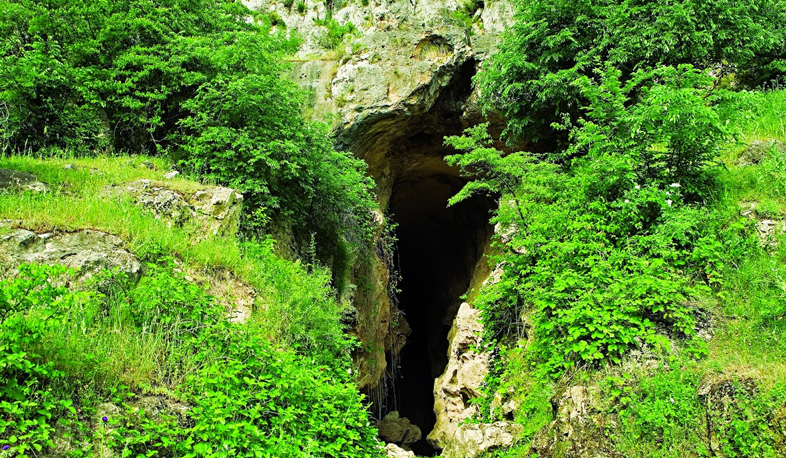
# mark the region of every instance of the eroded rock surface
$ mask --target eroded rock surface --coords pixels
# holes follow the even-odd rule
[[[488,371],[489,354],[479,353],[475,350],[480,344],[483,331],[483,327],[480,321],[480,311],[473,308],[466,302],[461,304],[449,335],[450,344],[448,365],[443,375],[436,379],[434,386],[435,403],[434,410],[437,418],[436,425],[427,438],[437,448],[444,448],[454,439],[459,423],[477,413],[477,407],[469,403],[470,398],[481,396],[480,388]]]
[[[9,169],[0,169],[0,190],[21,191],[46,192],[48,189],[47,185],[41,182],[32,174]]]
[[[213,187],[200,190],[190,194],[184,194],[168,188],[162,184],[147,180],[140,180],[120,185],[107,187],[106,192],[110,194],[121,195],[126,194],[131,196],[143,207],[153,212],[156,216],[164,219],[172,225],[181,226],[194,220],[201,228],[203,233],[207,234],[227,236],[234,235],[238,231],[242,207],[243,195],[230,188],[222,187]]]
[[[23,229],[16,229],[0,237],[0,265],[7,269],[15,269],[20,263],[59,264],[71,268],[78,269],[80,277],[86,278],[99,271],[116,269],[127,274],[132,280],[140,275],[142,267],[137,258],[124,248],[124,242],[114,235],[92,230],[84,230],[72,233],[58,234],[47,233],[39,234]]]
[[[414,452],[405,450],[395,444],[390,443],[386,445],[385,450],[387,458],[415,458]]]
[[[551,400],[554,407],[555,417],[552,422],[537,433],[532,443],[532,448],[538,457],[545,458],[605,458],[611,455],[606,439],[604,425],[605,417],[598,405],[598,396],[595,389],[580,385],[567,387]]]
[[[501,447],[510,447],[520,438],[523,431],[523,425],[506,422],[497,422],[489,424],[466,424],[459,427],[443,452],[441,456],[445,458],[474,458],[485,452]]]

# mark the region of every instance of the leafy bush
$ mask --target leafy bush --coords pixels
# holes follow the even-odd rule
[[[7,32],[0,44],[0,136],[3,151],[45,154],[48,148],[63,148],[75,154],[91,154],[109,147],[117,151],[172,155],[187,168],[202,173],[204,178],[228,184],[246,194],[247,222],[243,227],[251,233],[267,228],[272,219],[293,229],[304,246],[312,232],[317,233],[321,258],[328,258],[345,232],[355,242],[365,240],[372,201],[362,162],[333,149],[325,127],[308,122],[302,114],[302,95],[293,82],[282,77],[285,70],[279,59],[282,53],[294,51],[296,42],[285,37],[285,31],[271,32],[270,18],[251,11],[235,0],[140,0],[128,4],[99,0],[84,4],[62,1],[43,4],[29,0],[14,0],[0,5],[0,30]],[[329,42],[334,45],[354,27],[327,20]]]
[[[0,282],[0,369],[0,443],[12,447],[14,452],[24,456],[34,455],[43,449],[54,445],[54,421],[59,417],[67,418],[73,416],[76,412],[70,399],[52,388],[53,383],[65,376],[63,372],[31,350],[48,328],[57,323],[72,304],[83,299],[82,295],[70,293],[65,287],[53,285],[51,278],[67,273],[64,268],[42,266],[22,265],[16,278]]]
[[[161,265],[148,264],[146,275],[134,286],[117,274],[102,274],[97,283],[107,295],[74,292],[52,285],[49,278],[64,269],[22,265],[20,278],[0,283],[0,302],[7,314],[0,326],[0,413],[0,444],[9,444],[20,456],[50,449],[56,438],[73,441],[72,456],[91,456],[112,450],[123,456],[184,456],[203,457],[236,456],[259,457],[381,457],[381,450],[352,374],[349,350],[352,342],[345,337],[338,321],[333,326],[342,336],[317,335],[324,340],[294,349],[274,346],[256,325],[235,325],[225,319],[225,310],[199,287],[187,281],[170,260]],[[99,425],[90,432],[86,416],[101,402],[121,403],[136,395],[114,379],[108,384],[96,384],[95,372],[70,370],[89,361],[100,364],[105,348],[100,337],[105,331],[114,335],[114,344],[123,346],[129,334],[155,350],[136,353],[136,358],[152,357],[160,374],[146,385],[148,390],[160,390],[176,401],[191,406],[184,416],[169,412],[154,416],[129,406],[119,417],[91,421]],[[93,345],[87,352],[68,352],[75,338]],[[55,423],[71,424],[72,437],[62,437],[55,429]],[[303,295],[297,300],[312,301],[318,296]],[[140,366],[132,364],[127,370],[136,371]],[[326,306],[327,296],[317,306]],[[57,334],[67,339],[51,339]],[[269,275],[282,275],[280,270]]]
[[[508,130],[513,137],[525,140],[551,139],[557,133],[549,127],[566,115],[574,120],[582,116],[582,109],[588,102],[572,82],[581,77],[593,78],[595,69],[606,64],[620,71],[623,83],[636,71],[663,66],[692,65],[699,69],[712,69],[719,76],[734,72],[753,85],[783,75],[785,54],[782,25],[786,22],[781,3],[777,0],[719,1],[683,0],[665,3],[643,0],[613,0],[593,1],[539,0],[520,4],[514,26],[508,30],[497,54],[491,57],[478,79],[487,104],[502,111],[508,120]]]
[[[467,153],[447,158],[475,178],[451,200],[451,204],[477,193],[502,193],[500,208],[494,220],[501,224],[509,249],[496,261],[504,264],[503,279],[480,296],[483,318],[494,339],[521,332],[515,325],[525,311],[534,317],[535,344],[533,350],[546,373],[558,373],[581,364],[619,360],[630,347],[644,345],[662,349],[665,341],[655,330],[665,325],[676,338],[683,338],[688,352],[701,356],[705,343],[695,338],[696,312],[712,276],[718,273],[723,254],[710,249],[717,227],[698,224],[707,218],[707,211],[694,203],[712,192],[712,181],[706,173],[720,143],[729,137],[722,120],[706,103],[717,95],[707,92],[708,78],[690,66],[636,72],[623,84],[619,71],[609,66],[594,79],[580,78],[571,85],[588,102],[585,117],[573,125],[568,119],[560,128],[568,130],[572,142],[562,157],[572,159],[561,167],[525,152],[505,154],[490,147],[491,140],[481,126],[469,129],[464,137],[448,137],[445,142]]]

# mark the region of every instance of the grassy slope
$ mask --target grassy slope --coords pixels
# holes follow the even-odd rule
[[[712,297],[705,298],[704,306],[711,309],[714,335],[709,342],[709,354],[698,362],[678,355],[660,361],[660,367],[654,374],[633,362],[595,370],[580,370],[552,384],[536,384],[520,351],[513,351],[507,361],[501,391],[511,386],[516,390],[512,397],[517,402],[516,421],[525,425],[525,436],[518,446],[506,451],[497,451],[488,455],[500,457],[531,457],[530,441],[539,430],[554,419],[549,399],[567,385],[594,385],[600,388],[602,413],[611,420],[600,441],[611,445],[619,457],[697,457],[701,456],[776,457],[784,448],[774,449],[772,445],[781,440],[778,423],[786,408],[786,234],[775,236],[777,245],[744,252],[740,263],[725,263]],[[741,216],[741,203],[756,202],[757,219],[786,220],[786,157],[772,153],[757,165],[740,166],[740,157],[750,142],[774,140],[786,143],[786,90],[776,90],[763,93],[748,93],[728,108],[732,126],[738,129],[739,142],[730,143],[719,159],[722,163],[718,175],[720,193],[710,205],[712,217],[743,226],[747,236],[756,237],[754,223]],[[730,416],[714,420],[721,428],[713,432],[718,439],[714,452],[707,446],[707,407],[698,392],[701,385],[728,379],[742,381],[751,378],[757,387],[756,396],[738,399],[728,410]]]
[[[345,306],[335,300],[328,270],[282,259],[274,254],[272,241],[242,241],[234,237],[207,237],[193,243],[194,227],[170,227],[127,199],[107,198],[101,192],[104,186],[142,179],[160,180],[171,189],[190,193],[205,186],[188,178],[162,179],[170,164],[161,159],[135,156],[37,160],[31,157],[0,157],[0,166],[32,173],[51,187],[49,193],[0,193],[0,219],[12,220],[12,225],[38,231],[67,231],[89,228],[116,234],[127,241],[129,250],[145,262],[156,263],[138,285],[126,285],[121,293],[77,298],[63,320],[43,319],[51,303],[25,304],[26,309],[0,322],[0,336],[21,342],[17,348],[0,348],[0,354],[27,358],[43,371],[24,398],[44,403],[39,391],[49,389],[50,397],[75,399],[77,411],[54,407],[46,425],[33,426],[35,414],[13,414],[20,418],[0,426],[0,444],[9,444],[13,454],[52,446],[53,424],[64,423],[73,445],[56,447],[54,455],[99,456],[107,440],[117,450],[156,450],[158,454],[181,456],[161,443],[162,439],[186,443],[189,437],[201,437],[205,443],[234,452],[202,451],[195,456],[244,456],[240,450],[276,450],[272,456],[297,456],[305,447],[322,457],[331,447],[338,451],[362,445],[367,456],[375,456],[373,434],[353,383],[342,322]],[[270,395],[265,408],[296,416],[296,421],[275,426],[258,418],[246,418],[220,397],[210,414],[194,414],[190,422],[149,424],[145,419],[112,418],[111,439],[99,438],[107,429],[95,431],[95,420],[106,400],[125,405],[142,396],[155,395],[192,403],[202,398],[189,398],[188,391],[218,383],[218,389],[234,386],[240,376],[252,378],[226,393],[250,410],[261,396],[246,398],[258,389]],[[197,287],[188,285],[180,270],[209,278],[230,275],[258,291],[254,314],[244,326],[224,323],[221,310]],[[301,437],[280,443],[273,435],[293,435],[285,430],[302,420],[319,426],[317,434],[300,424]],[[237,431],[245,428],[247,435],[270,433],[269,443],[259,439],[251,445],[235,444]],[[225,329],[217,334],[182,324],[204,314],[208,328]],[[238,366],[223,361],[237,351],[250,351],[259,361],[235,354],[246,362]],[[31,377],[0,364],[0,373],[7,378]],[[249,347],[221,350],[222,346],[239,338]],[[139,439],[138,429],[158,428],[152,437]],[[228,380],[220,381],[226,369],[239,371]],[[144,161],[153,162],[155,171],[139,165]],[[327,397],[317,406],[309,396]],[[186,340],[182,334],[198,336],[199,342]],[[0,406],[0,418],[13,406]],[[236,432],[215,430],[217,423]],[[288,389],[301,393],[292,400]],[[300,412],[302,401],[312,406]],[[277,351],[274,362],[268,352]],[[178,267],[166,259],[176,258]],[[324,419],[335,417],[336,425]]]

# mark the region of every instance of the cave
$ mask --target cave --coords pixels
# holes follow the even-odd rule
[[[400,177],[394,184],[390,204],[391,215],[398,225],[396,261],[400,277],[398,303],[410,326],[411,332],[399,358],[397,400],[399,413],[421,429],[423,438],[411,446],[418,456],[431,456],[437,451],[425,440],[435,423],[433,386],[435,379],[443,373],[448,361],[448,334],[459,306],[479,263],[492,231],[488,223],[490,210],[494,203],[490,198],[476,197],[447,208],[448,199],[459,191],[466,181],[454,174],[436,173],[432,170],[416,170]]]
[[[493,232],[489,221],[491,212],[497,205],[495,196],[476,196],[448,208],[448,202],[467,182],[458,169],[447,164],[443,157],[457,152],[444,144],[444,136],[461,134],[464,129],[482,122],[491,121],[491,134],[498,139],[504,123],[497,119],[484,117],[473,100],[473,82],[478,63],[471,58],[450,69],[451,76],[448,83],[441,87],[433,106],[410,106],[400,112],[372,113],[343,132],[336,143],[365,161],[376,184],[378,202],[396,225],[395,234],[397,239],[392,265],[400,276],[394,301],[405,318],[410,330],[403,347],[386,347],[386,370],[377,384],[368,384],[367,393],[372,402],[372,415],[378,420],[394,410],[421,429],[422,439],[409,447],[419,456],[433,456],[439,451],[426,440],[435,424],[433,383],[444,371],[448,361],[448,334],[464,294],[489,266],[482,258]],[[505,148],[498,142],[495,146]]]

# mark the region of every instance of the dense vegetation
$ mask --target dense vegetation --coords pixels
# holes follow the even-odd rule
[[[130,199],[113,200],[110,205],[101,190],[110,184],[143,178],[160,180],[167,161],[161,158],[143,158],[122,161],[110,157],[40,160],[28,157],[5,157],[0,166],[31,172],[51,185],[48,194],[0,192],[0,214],[41,232],[69,231],[89,227],[121,235],[137,258],[147,263],[142,279],[130,279],[119,273],[106,272],[74,290],[63,286],[84,284],[62,268],[19,265],[18,273],[0,281],[0,441],[12,456],[34,456],[49,452],[61,456],[102,456],[110,452],[120,456],[259,456],[282,457],[319,456],[378,456],[377,441],[361,396],[357,391],[349,352],[356,343],[344,333],[346,304],[337,301],[328,269],[285,260],[274,254],[273,242],[210,236],[194,238],[199,226],[170,227]],[[253,314],[243,324],[228,321],[225,306],[205,292],[205,287],[228,274],[259,292]],[[179,177],[167,185],[186,194],[204,186]],[[137,166],[147,160],[160,171]],[[0,235],[11,229],[3,225]]]
[[[445,142],[465,153],[447,158],[475,178],[452,201],[457,202],[479,192],[502,195],[495,219],[505,240],[493,262],[503,265],[502,281],[482,291],[479,302],[490,345],[499,353],[481,412],[488,412],[493,393],[515,386],[520,407],[517,413],[529,439],[552,418],[548,400],[571,381],[602,387],[608,415],[618,417],[621,427],[599,434],[624,456],[778,456],[776,414],[786,403],[782,379],[760,376],[761,392],[739,387],[733,409],[718,419],[697,393],[699,381],[725,377],[744,381],[750,371],[766,371],[771,358],[751,353],[735,366],[718,360],[717,338],[709,341],[700,333],[721,317],[733,321],[722,345],[743,345],[736,318],[776,353],[783,355],[780,299],[740,298],[740,283],[749,282],[752,268],[773,297],[783,298],[777,287],[786,271],[780,247],[772,254],[756,235],[755,220],[740,216],[740,204],[764,201],[768,216],[780,221],[786,213],[782,191],[771,184],[783,181],[782,154],[772,146],[752,167],[738,170],[736,159],[743,147],[734,142],[754,125],[745,118],[762,117],[769,127],[759,134],[765,139],[783,139],[783,91],[759,95],[763,82],[777,87],[784,76],[784,5],[779,1],[713,2],[579,1],[546,0],[520,3],[516,22],[477,78],[488,108],[502,111],[508,119],[507,138],[543,140],[533,153],[523,151],[506,154],[494,148],[483,124]],[[649,381],[645,371],[627,372],[618,368],[635,348],[640,358],[651,359],[670,371]],[[528,456],[529,444],[509,451],[509,456]]]
[[[56,456],[299,457],[380,456],[379,444],[355,380],[350,354],[356,343],[346,334],[347,306],[337,296],[337,279],[320,264],[368,250],[372,199],[363,163],[333,148],[325,126],[306,120],[302,112],[303,93],[287,79],[282,57],[297,48],[297,41],[272,27],[271,21],[233,0],[48,1],[14,0],[0,3],[0,166],[33,173],[51,187],[45,195],[10,190],[0,193],[0,217],[37,232],[68,232],[88,227],[122,236],[135,256],[146,264],[141,280],[106,271],[86,285],[73,279],[83,274],[37,265],[2,266],[7,277],[0,280],[0,432],[1,456]],[[177,167],[186,178],[167,181],[176,192],[192,192],[207,183],[228,185],[245,194],[241,239],[202,234],[195,224],[175,228],[139,207],[132,199],[109,199],[104,187],[143,178],[161,181],[168,168]],[[204,289],[218,278],[233,278],[258,292],[252,316],[243,324],[228,321],[225,306]],[[277,231],[295,234],[295,256],[308,255],[308,263],[282,259],[268,234]]]
[[[328,255],[344,236],[359,244],[367,233],[368,211],[372,204],[362,163],[333,149],[324,127],[304,119],[301,110],[302,93],[284,77],[281,54],[296,49],[297,42],[271,30],[269,18],[251,12],[236,0],[180,0],[119,2],[92,0],[86,2],[15,0],[0,4],[0,137],[5,153],[34,152],[41,157],[63,149],[67,154],[89,155],[107,151],[167,155],[179,161],[181,167],[198,173],[203,179],[225,183],[246,194],[247,212],[246,230],[266,229],[271,220],[293,228],[304,246],[313,232],[319,237],[321,254]]]

